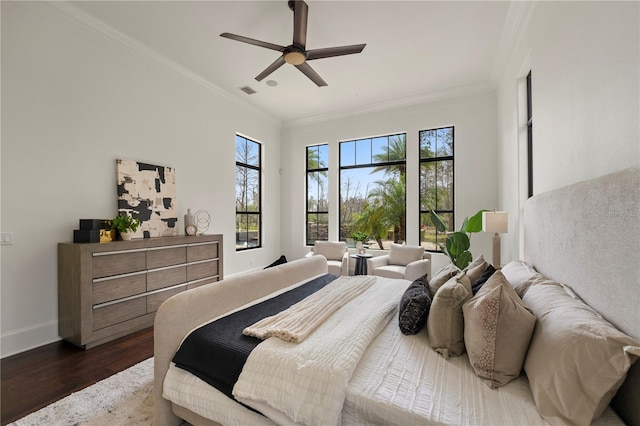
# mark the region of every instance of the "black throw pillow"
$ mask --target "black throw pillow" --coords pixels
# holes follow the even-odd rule
[[[492,266],[494,265],[489,264],[483,273],[472,285],[472,294],[475,295],[485,283],[493,274],[497,270]]]
[[[406,290],[401,299],[399,307],[399,326],[402,333],[406,335],[416,335],[426,324],[432,301],[432,297],[429,288],[427,274],[413,281]]]
[[[264,268],[265,269],[276,266],[278,265],[287,263],[287,260],[285,256],[283,255],[281,255],[278,259],[269,265]]]

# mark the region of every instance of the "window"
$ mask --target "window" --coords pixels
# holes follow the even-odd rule
[[[370,238],[364,244],[374,244],[380,249],[387,249],[391,242],[405,242],[406,227],[406,134],[395,134],[386,136],[340,142],[340,211],[339,234],[340,240],[347,241],[357,231],[364,233]]]
[[[528,197],[533,197],[533,130],[532,107],[532,89],[531,72],[530,70],[526,78],[527,96],[527,154],[528,180]]]
[[[435,251],[440,251],[439,243],[446,241],[446,235],[442,235],[437,232],[430,218],[430,211],[434,210],[443,220],[449,231],[454,231],[454,127],[435,129],[419,131],[420,151],[420,180],[419,184],[420,192],[420,244],[428,250]]]
[[[236,251],[261,247],[261,147],[259,143],[236,134]]]
[[[328,144],[307,147],[306,179],[307,191],[306,216],[306,245],[313,245],[316,240],[328,240]]]

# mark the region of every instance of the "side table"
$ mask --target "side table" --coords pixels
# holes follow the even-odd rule
[[[350,255],[350,257],[356,259],[356,263],[354,271],[355,276],[356,275],[367,275],[367,264],[366,260],[367,258],[371,258],[373,256],[370,254],[365,253],[361,254],[354,254]]]

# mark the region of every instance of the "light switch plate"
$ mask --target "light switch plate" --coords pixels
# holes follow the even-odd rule
[[[0,234],[0,244],[3,245],[12,245],[13,243],[13,232],[3,232],[1,233]]]

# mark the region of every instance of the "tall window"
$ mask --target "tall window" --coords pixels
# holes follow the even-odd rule
[[[446,241],[446,235],[438,233],[430,218],[430,211],[434,210],[443,220],[447,226],[448,231],[454,231],[454,127],[435,129],[419,131],[420,149],[420,243],[426,250],[440,251],[439,243]]]
[[[307,147],[306,179],[307,191],[306,216],[306,245],[312,245],[317,240],[328,240],[328,148],[328,144]]]
[[[380,249],[387,249],[391,242],[403,242],[406,238],[406,134],[396,134],[384,136],[340,142],[340,240],[346,241],[354,236],[354,231],[363,234],[369,239],[364,243]]]
[[[533,197],[533,130],[532,107],[532,91],[531,70],[526,77],[527,95],[527,155],[528,177],[528,197]]]
[[[261,247],[261,144],[236,134],[236,251]]]

